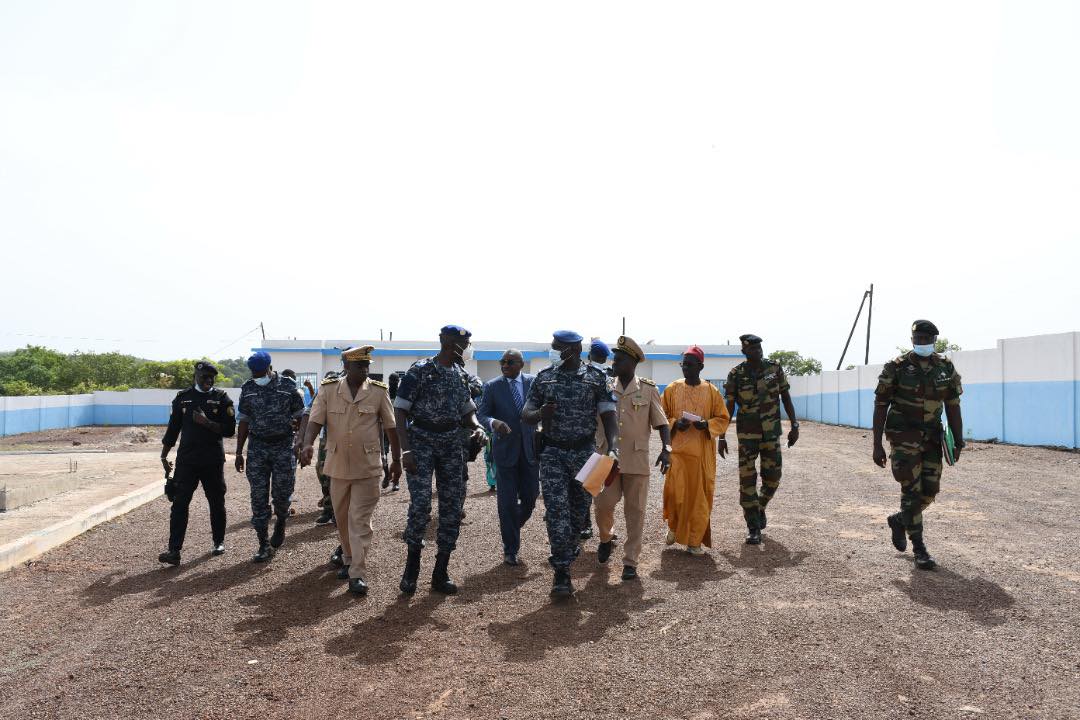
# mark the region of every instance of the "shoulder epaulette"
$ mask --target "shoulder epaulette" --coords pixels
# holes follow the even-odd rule
[[[378,380],[368,379],[371,384],[381,388],[388,389],[388,384]]]
[[[174,399],[179,399],[183,394],[187,392],[187,388],[178,391]]]
[[[321,381],[320,386],[325,385],[336,383],[340,380],[340,376],[336,377],[326,378]]]
[[[647,385],[656,387],[656,383],[652,380],[648,378],[644,377],[639,377],[640,382]]]

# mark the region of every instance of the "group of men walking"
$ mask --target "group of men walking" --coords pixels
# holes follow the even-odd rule
[[[169,547],[158,559],[179,565],[191,496],[201,481],[210,506],[214,555],[224,553],[224,438],[237,434],[236,470],[246,471],[251,490],[252,523],[259,543],[253,561],[267,562],[284,540],[297,463],[311,464],[316,436],[325,436],[324,472],[341,545],[331,558],[354,594],[367,594],[367,558],[373,535],[371,520],[383,485],[405,473],[410,499],[403,537],[408,549],[398,589],[406,594],[416,593],[434,492],[438,500],[438,526],[431,588],[446,595],[458,592],[449,570],[463,518],[469,454],[490,432],[504,564],[517,566],[522,530],[542,493],[553,574],[551,596],[563,598],[574,593],[569,570],[591,530],[590,512],[593,497],[577,476],[594,452],[611,456],[618,465],[596,497],[597,561],[607,563],[615,548],[614,514],[621,500],[626,528],[622,580],[634,581],[642,548],[651,468],[664,474],[663,509],[668,545],[679,543],[695,556],[712,546],[711,520],[718,456],[727,457],[726,430],[735,416],[739,466],[739,499],[747,527],[746,544],[760,544],[767,524],[766,508],[776,495],[782,472],[780,406],[789,419],[788,448],[799,440],[799,425],[782,366],[763,357],[761,337],[740,336],[745,361],[730,370],[722,392],[701,377],[707,355],[699,346],[688,347],[679,363],[683,376],[660,391],[653,381],[635,372],[647,355],[631,337],[621,336],[613,349],[594,339],[584,362],[582,335],[565,329],[553,333],[549,366],[534,376],[524,372],[523,354],[511,348],[500,358],[501,376],[482,384],[463,367],[471,354],[471,332],[452,324],[440,330],[438,354],[414,363],[401,378],[392,401],[387,385],[368,376],[373,347],[352,348],[343,353],[344,373],[326,378],[307,409],[293,379],[273,372],[268,354],[259,351],[248,359],[253,378],[244,384],[236,413],[226,393],[212,386],[216,371],[208,361],[196,364],[193,388],[177,393],[163,444],[162,461],[169,475],[168,452],[180,437],[175,476],[167,481],[166,492],[172,502]],[[873,461],[885,467],[884,436],[891,442],[892,473],[901,486],[900,511],[886,519],[894,546],[903,552],[910,538],[918,568],[934,567],[923,538],[922,513],[940,489],[943,409],[959,452],[963,448],[959,375],[949,360],[933,352],[938,329],[922,319],[912,325],[913,350],[885,365],[876,390]],[[648,454],[651,432],[657,431],[662,448],[655,460]],[[384,443],[389,446],[391,462],[384,464]],[[276,519],[269,534],[271,508]]]

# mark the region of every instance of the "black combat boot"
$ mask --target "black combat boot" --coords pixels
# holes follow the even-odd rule
[[[325,525],[334,522],[335,518],[332,506],[328,505],[324,505],[321,514],[315,519],[315,524],[320,525]]]
[[[745,543],[751,545],[757,545],[761,543],[761,535],[760,526],[762,513],[760,508],[746,508],[744,511],[744,518],[748,529]]]
[[[759,510],[758,516],[758,526],[760,530],[765,530],[767,526],[767,520],[766,511],[763,505]]]
[[[550,595],[555,598],[569,598],[573,593],[573,588],[570,575],[569,570],[565,569],[560,570],[556,568]]]
[[[457,586],[450,578],[448,574],[448,565],[450,557],[450,553],[445,551],[441,551],[437,553],[436,563],[432,575],[431,584],[434,591],[444,594],[451,595],[456,594],[458,590]]]
[[[604,564],[608,561],[612,552],[614,543],[612,539],[605,542],[599,542],[597,550],[597,559],[599,563]]]
[[[274,529],[269,541],[271,546],[276,549],[283,544],[285,537],[285,532],[287,519],[287,515],[278,515],[275,520]]]
[[[341,580],[349,580],[349,565],[343,565],[337,570],[336,577]]]
[[[171,549],[158,555],[159,562],[174,566],[178,566],[181,562],[180,551]]]
[[[332,565],[340,567],[343,565],[343,549],[341,545],[339,545],[332,554],[329,561]]]
[[[912,536],[911,541],[916,567],[923,570],[930,570],[936,568],[936,563],[928,552],[924,543],[921,536]]]
[[[401,580],[399,586],[400,592],[410,595],[414,594],[417,588],[418,577],[420,569],[421,547],[418,545],[409,545],[406,566]]]
[[[907,550],[907,540],[904,526],[901,520],[900,514],[896,513],[887,517],[887,522],[891,532],[892,543],[898,551],[903,552]]]
[[[266,530],[265,529],[258,532],[258,549],[252,559],[253,563],[261,563],[269,561],[274,556],[274,550],[268,539]]]

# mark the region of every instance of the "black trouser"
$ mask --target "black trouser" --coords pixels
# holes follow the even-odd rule
[[[189,512],[189,505],[196,488],[201,483],[209,505],[213,544],[217,545],[223,543],[226,529],[226,517],[225,502],[226,486],[223,473],[224,461],[218,461],[208,464],[183,463],[178,460],[173,480],[175,489],[170,518],[170,532],[169,549],[179,552],[183,544],[187,527]]]

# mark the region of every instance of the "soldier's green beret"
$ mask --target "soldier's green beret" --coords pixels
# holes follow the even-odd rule
[[[936,336],[939,334],[938,329],[930,320],[920,319],[914,321],[912,325],[912,334],[921,333]]]

